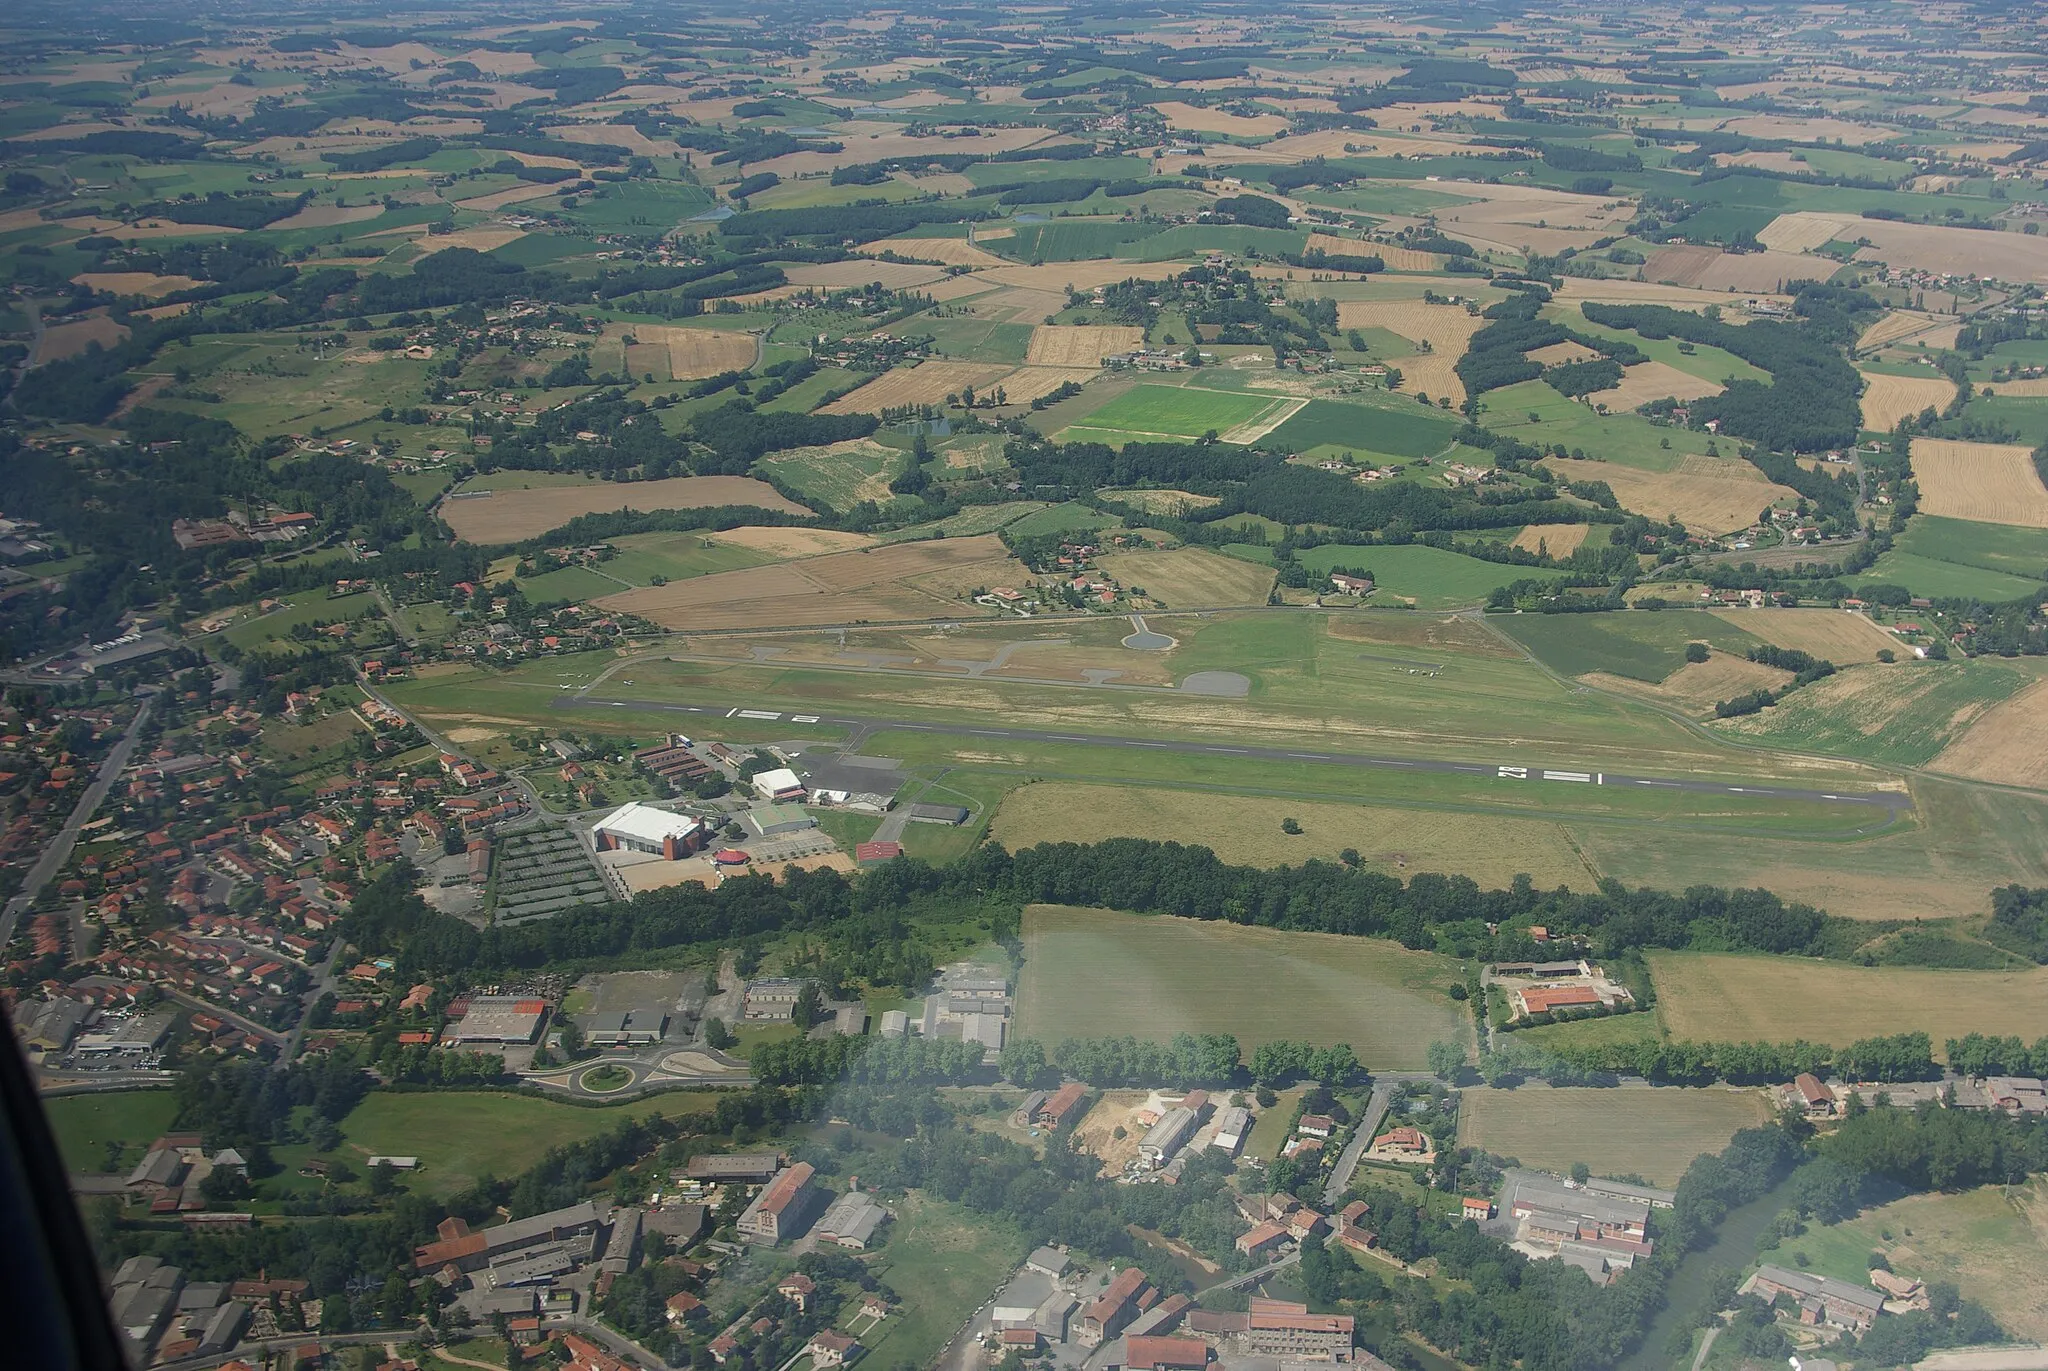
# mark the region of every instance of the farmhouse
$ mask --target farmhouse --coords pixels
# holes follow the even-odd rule
[[[1985,1078],[1979,1085],[1988,1107],[2009,1112],[2027,1115],[2048,1114],[2048,1082],[2035,1078],[2000,1076]]]
[[[1518,1013],[1526,1016],[1562,1008],[1590,1008],[1602,1002],[1598,993],[1589,986],[1558,986],[1554,987],[1532,987],[1515,991],[1513,997]]]
[[[692,855],[702,847],[706,834],[705,826],[697,819],[636,802],[626,804],[600,820],[592,832],[598,851],[631,851],[658,856],[666,860],[677,860]]]
[[[1054,1129],[1061,1127],[1075,1112],[1088,1093],[1086,1086],[1080,1083],[1067,1083],[1042,1104],[1038,1111],[1037,1120],[1042,1126]]]
[[[1883,1308],[1882,1293],[1826,1277],[1765,1264],[1742,1285],[1740,1293],[1755,1294],[1772,1301],[1787,1295],[1798,1305],[1800,1322],[1861,1330],[1869,1328]]]
[[[1831,1119],[1838,1113],[1838,1104],[1835,1094],[1813,1073],[1800,1073],[1783,1092],[1788,1106],[1800,1109],[1808,1119]]]
[[[1276,1220],[1266,1220],[1250,1229],[1235,1240],[1236,1249],[1250,1257],[1274,1255],[1290,1237],[1289,1225]]]

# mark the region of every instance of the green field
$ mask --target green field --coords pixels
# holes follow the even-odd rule
[[[1656,1185],[1674,1186],[1684,1170],[1699,1154],[1721,1150],[1736,1131],[1766,1123],[1771,1112],[1761,1092],[1753,1089],[1660,1087],[1651,1089],[1554,1088],[1528,1084],[1511,1090],[1480,1087],[1462,1090],[1458,1142],[1537,1167],[1564,1171],[1582,1161],[1597,1175],[1639,1174]]]
[[[866,499],[885,504],[892,497],[886,488],[889,481],[906,470],[908,456],[871,443],[831,448],[809,448],[774,454],[756,463],[756,474],[776,478],[788,486],[843,513]]]
[[[1869,669],[1841,673],[1791,693],[1770,709],[1739,719],[1718,722],[1716,727],[1757,740],[1895,765],[1918,766],[1934,758],[1985,709],[2011,696],[2035,677],[1990,660],[1915,663],[1912,672]]]
[[[1895,1273],[1923,1281],[1946,1280],[1960,1285],[1966,1297],[1985,1306],[2014,1337],[2048,1342],[2048,1304],[2041,1299],[2041,1272],[2048,1269],[2048,1241],[2038,1224],[2048,1203],[2048,1182],[2038,1177],[2022,1187],[1987,1186],[1962,1192],[1918,1194],[1873,1207],[1840,1224],[1810,1227],[1769,1255],[1768,1259],[1858,1284],[1866,1283],[1871,1252],[1883,1252]]]
[[[886,1241],[872,1267],[873,1273],[910,1298],[872,1333],[867,1355],[880,1367],[929,1366],[971,1313],[989,1297],[1021,1260],[1026,1247],[1020,1234],[1008,1223],[914,1191],[890,1205],[896,1220],[885,1229]]]
[[[1485,561],[1462,554],[1419,544],[1362,546],[1327,545],[1301,552],[1299,562],[1313,572],[1322,573],[1334,566],[1356,567],[1371,571],[1379,588],[1370,604],[1410,601],[1420,610],[1461,607],[1483,603],[1494,588],[1527,574],[1526,569]]]
[[[1121,519],[1077,502],[1068,503],[1037,509],[1003,525],[1012,536],[1031,537],[1053,534],[1084,533],[1121,524]]]
[[[1314,400],[1261,440],[1262,445],[1289,452],[1305,452],[1327,448],[1370,452],[1405,458],[1432,456],[1448,447],[1459,425],[1415,404],[1399,408],[1357,405],[1325,400]]]
[[[1351,1044],[1367,1067],[1420,1068],[1432,1039],[1465,1039],[1467,1018],[1445,991],[1459,976],[1457,962],[1386,941],[1058,906],[1030,906],[1025,913],[1016,1033],[1052,1043],[1069,1036],[1131,1036],[1162,1041],[1179,1032],[1235,1034],[1246,1050],[1275,1038]]]
[[[301,593],[285,598],[282,608],[257,617],[245,619],[221,631],[221,637],[245,650],[289,644],[291,630],[298,625],[322,625],[352,620],[377,611],[375,598],[367,593],[335,598],[323,589]]]
[[[484,1175],[510,1179],[534,1165],[548,1149],[597,1135],[624,1118],[657,1114],[676,1115],[707,1107],[716,1097],[706,1092],[653,1095],[606,1108],[588,1108],[520,1095],[460,1092],[405,1094],[372,1092],[343,1120],[344,1154],[356,1162],[368,1155],[414,1155],[421,1159],[416,1188],[440,1196],[462,1190]]]
[[[630,535],[611,540],[619,555],[601,564],[604,572],[637,585],[649,585],[657,575],[671,581],[764,564],[775,559],[749,549],[716,542],[696,532],[656,532]]]
[[[2028,580],[2000,571],[1983,569],[1905,552],[1896,547],[1880,556],[1856,584],[1879,582],[1905,586],[1915,594],[1933,599],[1961,599],[1997,603],[2038,595],[2042,584],[2037,580]]]
[[[1915,515],[1897,544],[1904,552],[1926,558],[1986,569],[2036,580],[2048,579],[2048,531],[1922,515]]]
[[[1499,615],[1488,621],[1526,648],[1542,663],[1565,677],[1600,671],[1650,683],[1660,682],[1685,665],[1684,647],[1696,640],[1741,656],[1762,640],[1714,615],[1684,611],[1629,611],[1609,613]]]
[[[1578,401],[1565,397],[1540,379],[1489,391],[1481,400],[1483,427],[1544,448],[1561,444],[1573,453],[1647,470],[1662,471],[1673,469],[1688,455],[1703,455],[1714,441],[1710,434],[1677,427],[1660,428],[1632,411],[1602,415]],[[1728,454],[1732,446],[1723,444],[1718,450]]]
[[[1117,442],[1143,438],[1196,438],[1212,431],[1220,434],[1256,419],[1283,403],[1271,397],[1230,393],[1188,386],[1142,384],[1117,396],[1084,417],[1084,422],[1069,429],[1062,436],[1065,441],[1091,440]]]
[[[146,1090],[45,1098],[42,1104],[68,1168],[75,1173],[93,1173],[133,1166],[149,1143],[169,1129],[175,1116],[175,1105],[170,1090]],[[118,1144],[122,1151],[115,1167],[106,1167],[109,1145]]]

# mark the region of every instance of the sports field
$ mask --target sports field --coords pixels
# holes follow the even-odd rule
[[[1004,799],[989,836],[1013,850],[1043,842],[1089,843],[1113,836],[1202,843],[1227,863],[1261,866],[1296,865],[1311,859],[1334,861],[1347,849],[1356,851],[1363,867],[1402,877],[1425,871],[1467,875],[1486,888],[1507,888],[1519,873],[1528,873],[1539,888],[1592,888],[1594,878],[1561,824],[1540,819],[1419,810],[1146,787],[1043,781],[1018,787]],[[1289,836],[1280,825],[1293,817],[1304,831]]]
[[[2030,1042],[2048,1033],[2048,967],[2019,973],[1862,966],[1800,959],[1724,954],[1657,952],[1649,957],[1661,1015],[1674,1038],[1713,1041],[1802,1039],[1839,1046],[1864,1037],[1914,1031],[1928,1032],[1939,1057],[1945,1039],[1973,1032],[2019,1036]]]
[[[1563,1171],[1581,1161],[1599,1175],[1637,1174],[1658,1185],[1672,1186],[1696,1156],[1723,1148],[1736,1131],[1766,1123],[1771,1113],[1761,1091],[1720,1088],[1556,1088],[1527,1084],[1513,1089],[1469,1088],[1462,1091],[1458,1143],[1516,1159],[1528,1166]]]
[[[1185,386],[1142,384],[1110,400],[1060,436],[1066,441],[1090,440],[1119,442],[1150,438],[1190,439],[1212,431],[1224,436],[1293,404],[1288,400]]]
[[[1431,1040],[1466,1040],[1469,1018],[1445,991],[1458,975],[1458,963],[1435,954],[1409,951],[1392,942],[1060,906],[1036,905],[1026,908],[1023,926],[1024,955],[1016,1033],[1052,1043],[1069,1036],[1130,1036],[1162,1041],[1181,1031],[1234,1033],[1247,1051],[1260,1042],[1282,1039],[1351,1044],[1368,1068],[1419,1069]]]

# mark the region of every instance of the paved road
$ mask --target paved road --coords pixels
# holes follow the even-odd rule
[[[273,1067],[279,1071],[285,1071],[297,1055],[308,1031],[308,1021],[311,1010],[323,995],[336,989],[338,969],[343,950],[343,940],[337,936],[332,943],[328,956],[324,963],[314,969],[308,988],[301,997],[301,1011],[297,1021],[279,1052]]]
[[[581,693],[556,695],[554,709],[613,707],[648,713],[673,713],[839,727],[862,731],[888,731],[1046,743],[1070,743],[1102,748],[1157,750],[1187,755],[1240,757],[1248,760],[1297,761],[1367,768],[1465,774],[1498,779],[1508,783],[1571,784],[1642,787],[1700,793],[1864,805],[1884,811],[1887,822],[1897,811],[1913,808],[1910,796],[1903,792],[1838,792],[1774,786],[1745,786],[1677,777],[1641,777],[1589,770],[1567,760],[1541,764],[1518,758],[1486,764],[1435,759],[1388,758],[1363,754],[1057,732],[1052,731],[818,714],[799,711],[741,710],[730,707],[591,696]]]
[[[0,948],[11,943],[19,917],[33,906],[40,891],[67,862],[82,830],[127,765],[136,748],[140,731],[154,706],[154,698],[145,698],[122,738],[112,748],[66,824],[46,846],[15,897],[0,912]]]
[[[1340,1155],[1325,1188],[1322,1204],[1326,1212],[1333,1210],[1348,1188],[1364,1151],[1368,1148],[1390,1106],[1394,1086],[1392,1082],[1381,1080],[1375,1083],[1365,1110],[1351,1141]]]

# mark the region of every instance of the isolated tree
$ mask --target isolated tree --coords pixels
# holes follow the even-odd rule
[[[1466,1063],[1466,1054],[1461,1044],[1443,1040],[1438,1040],[1430,1043],[1426,1051],[1426,1059],[1430,1070],[1442,1080],[1451,1081],[1461,1073]]]
[[[1689,642],[1684,650],[1685,661],[1696,664],[1706,662],[1710,655],[1708,645],[1701,642]]]

